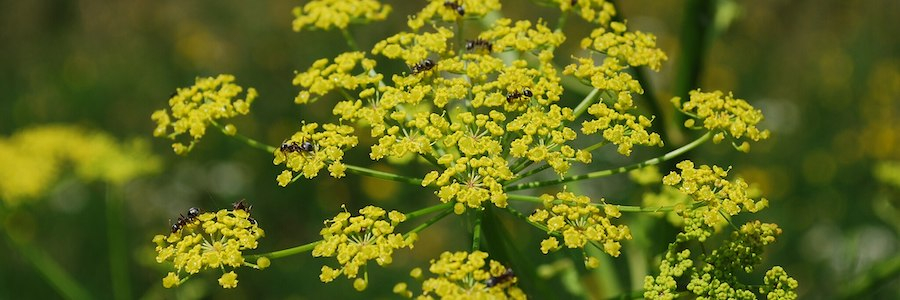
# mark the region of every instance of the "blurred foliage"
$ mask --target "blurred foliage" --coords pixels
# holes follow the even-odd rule
[[[756,145],[751,155],[738,155],[722,147],[702,147],[691,156],[716,158],[703,163],[740,166],[739,175],[756,184],[772,205],[760,218],[780,224],[785,233],[767,253],[767,264],[781,265],[799,281],[802,299],[830,298],[900,251],[900,189],[896,182],[900,149],[900,1],[797,1],[775,0],[735,2],[720,0],[714,24],[718,30],[701,64],[699,88],[729,90],[763,110],[773,139]],[[47,123],[70,123],[106,132],[118,138],[152,135],[151,112],[164,104],[176,87],[189,85],[195,77],[226,73],[237,74],[247,86],[256,86],[261,95],[251,115],[235,119],[241,132],[275,145],[291,132],[300,115],[315,122],[325,106],[298,107],[292,103],[297,90],[291,85],[294,70],[303,70],[313,61],[347,49],[341,37],[325,32],[291,32],[292,9],[298,1],[128,1],[0,1],[0,135],[7,137],[21,130]],[[218,134],[211,134],[186,159],[174,156],[166,141],[154,141],[155,152],[165,160],[160,176],[135,180],[113,189],[68,175],[56,182],[42,202],[31,203],[2,216],[4,231],[14,228],[79,282],[93,298],[112,298],[111,281],[120,279],[109,238],[114,235],[107,224],[119,224],[124,236],[127,276],[130,289],[115,295],[126,298],[340,298],[361,297],[346,284],[325,285],[316,280],[322,261],[305,255],[276,261],[266,271],[240,270],[241,285],[235,290],[220,290],[213,277],[190,281],[176,290],[164,290],[159,282],[164,270],[153,261],[152,235],[166,231],[175,217],[193,205],[215,211],[243,198],[254,204],[254,215],[270,233],[258,249],[275,250],[314,240],[323,220],[334,215],[342,203],[355,210],[370,202],[405,211],[418,208],[414,200],[434,196],[393,183],[352,176],[339,181],[325,177],[279,189],[272,179],[279,172],[268,156]],[[652,80],[659,99],[668,99],[675,84],[673,65],[680,61],[679,48],[684,3],[680,1],[621,1],[619,10],[635,29],[656,33],[670,60]],[[449,233],[465,224],[457,218],[443,221],[422,235],[413,256],[400,254],[384,276],[372,277],[366,297],[391,297],[392,280],[446,249],[464,249],[467,236]],[[58,298],[56,291],[15,247],[15,240],[0,244],[0,299]],[[564,253],[535,258],[543,276],[556,276],[535,289],[560,289],[578,296],[579,289],[602,290],[600,283],[573,285],[578,274]],[[398,30],[404,23],[352,28],[363,49]],[[628,274],[625,267],[627,258],[603,262],[605,277],[619,277],[625,287],[641,288],[641,274]],[[864,297],[888,299],[900,294],[900,282],[896,273],[884,283],[864,287]],[[586,187],[640,203],[640,190],[616,181]],[[535,5],[526,1],[505,1],[508,13],[521,18],[556,17],[531,15]],[[647,253],[660,253],[666,243],[636,235],[633,245],[650,245]],[[395,15],[408,15],[421,6],[394,0]],[[582,21],[571,21],[568,29],[585,33],[590,30]],[[522,234],[522,244],[537,245],[539,234]],[[499,230],[535,231],[509,224]],[[367,158],[349,156],[348,162],[366,162]],[[371,168],[387,170],[394,167],[376,163]],[[578,47],[572,39],[561,47]],[[611,296],[624,291],[605,291]],[[84,146],[70,143],[72,150]]]

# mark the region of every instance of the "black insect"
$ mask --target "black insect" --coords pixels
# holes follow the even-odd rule
[[[512,269],[511,268],[507,268],[504,273],[498,276],[489,278],[485,281],[485,285],[488,287],[492,287],[503,283],[508,281],[512,279],[515,275]]]
[[[578,0],[571,0],[571,6],[576,6],[578,4]]]
[[[188,209],[187,216],[180,214],[176,222],[172,226],[172,234],[178,231],[184,227],[196,221],[198,216],[201,214],[201,210],[196,207],[192,207]]]
[[[201,211],[199,208],[195,207],[191,207],[188,211],[187,218],[191,219],[195,219],[201,212]]]
[[[286,141],[278,148],[282,153],[299,152],[311,152],[315,150],[315,146],[311,142],[305,141],[299,144],[292,141]]]
[[[525,97],[532,97],[533,93],[528,89],[524,89],[522,92],[516,91],[507,94],[507,102],[511,102],[520,98],[524,96]]]
[[[411,67],[412,74],[416,74],[421,72],[430,70],[436,66],[436,64],[433,60],[429,59],[426,59],[421,62],[416,64]]]
[[[247,205],[244,201],[244,199],[241,200],[235,203],[233,203],[233,210],[243,210],[249,214],[251,212],[252,206],[253,205]]]
[[[473,40],[467,40],[465,46],[465,48],[469,51],[471,51],[479,47],[487,51],[488,52],[492,52],[492,50],[493,44],[489,41],[481,39],[477,39]]]
[[[447,0],[444,2],[444,6],[448,8],[453,9],[461,16],[465,15],[465,10],[463,6],[456,1]]]

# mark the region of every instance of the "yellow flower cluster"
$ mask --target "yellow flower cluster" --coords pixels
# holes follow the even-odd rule
[[[453,51],[449,49],[447,41],[453,38],[454,34],[450,29],[441,27],[436,29],[436,32],[428,32],[417,34],[413,33],[403,32],[396,34],[376,43],[373,47],[371,53],[375,55],[382,55],[388,58],[394,59],[401,58],[409,67],[421,62],[433,54],[440,56],[453,56]]]
[[[623,155],[630,155],[634,145],[662,146],[663,142],[658,133],[646,131],[651,125],[651,120],[643,116],[636,116],[622,110],[611,108],[604,103],[600,102],[592,105],[588,109],[588,113],[596,118],[582,123],[582,132],[586,134],[592,134],[596,132],[602,132],[604,139],[618,146],[617,151]],[[629,93],[619,93],[618,101],[613,107],[626,107],[631,108],[631,98]]]
[[[376,62],[371,59],[366,59],[364,52],[346,52],[335,57],[334,62],[330,64],[328,59],[320,59],[314,62],[307,71],[296,74],[292,84],[304,88],[293,101],[298,104],[303,104],[316,100],[312,95],[322,96],[336,89],[344,91],[350,91],[376,84],[382,80],[382,75],[374,73]],[[363,70],[358,73],[351,73],[360,66]],[[364,93],[372,93],[370,89]]]
[[[377,21],[384,20],[391,11],[391,6],[384,4],[376,0],[312,0],[302,7],[296,7],[292,10],[295,17],[292,24],[294,31],[321,29],[328,30],[332,27],[336,27],[340,29],[346,29],[349,23],[368,23],[372,21]]]
[[[555,235],[562,235],[566,248],[584,248],[586,244],[590,243],[613,256],[620,255],[621,241],[632,237],[629,228],[624,225],[613,225],[609,218],[619,218],[621,214],[615,205],[603,205],[603,212],[586,196],[578,196],[570,192],[560,192],[555,196],[545,194],[541,196],[545,209],[537,209],[532,215],[528,217],[529,221],[544,225],[551,236],[541,242],[541,251],[545,254],[559,249],[560,245]],[[599,261],[593,257],[585,257],[585,265],[590,268],[595,268],[599,265]]]
[[[654,70],[659,70],[662,61],[667,60],[667,57],[663,51],[656,47],[656,38],[653,34],[645,33],[639,31],[633,32],[628,32],[625,23],[617,22],[613,22],[609,24],[609,29],[602,27],[595,29],[588,38],[582,39],[581,44],[582,48],[599,52],[607,56],[618,60],[624,62],[633,67],[645,65]]]
[[[322,125],[322,131],[316,131],[320,126],[316,123],[303,124],[299,131],[293,134],[291,138],[284,142],[282,146],[275,150],[273,164],[278,165],[284,163],[287,169],[276,178],[280,186],[285,186],[293,180],[294,172],[298,172],[308,179],[317,176],[318,172],[327,165],[331,176],[338,178],[343,177],[346,167],[342,162],[344,151],[357,145],[358,140],[356,136],[352,135],[354,131],[353,127],[328,123]]]
[[[603,0],[550,0],[550,2],[556,3],[564,13],[572,10],[586,21],[602,25],[608,24],[616,14],[615,8],[611,2]]]
[[[20,131],[7,138],[0,138],[0,196],[6,205],[15,206],[25,201],[43,196],[68,166],[73,166],[75,175],[84,180],[99,180],[115,184],[121,184],[138,176],[156,172],[159,167],[159,159],[151,154],[145,141],[137,140],[121,143],[104,133],[88,131],[74,126],[60,125],[45,125]]]
[[[422,285],[423,294],[417,299],[434,299],[435,297],[443,299],[526,299],[524,292],[516,286],[517,279],[511,270],[494,260],[487,261],[488,254],[480,251],[468,252],[445,252],[441,254],[438,260],[432,260],[429,271],[437,277],[426,279]],[[394,290],[399,294],[411,295],[405,288],[404,284]]]
[[[725,222],[723,215],[733,216],[743,211],[756,212],[767,206],[768,201],[764,198],[758,201],[753,200],[749,192],[749,185],[740,178],[730,181],[724,178],[729,174],[726,170],[716,166],[702,165],[698,168],[694,168],[693,162],[686,160],[675,165],[681,172],[672,172],[663,178],[663,183],[670,186],[677,186],[680,191],[692,197],[694,201],[702,203],[705,205],[696,209],[703,212],[703,218],[706,225],[713,226]]]
[[[583,163],[590,163],[592,157],[590,152],[574,149],[564,143],[574,140],[577,136],[576,132],[564,124],[575,119],[570,108],[561,108],[556,105],[551,105],[549,111],[545,112],[535,108],[529,108],[528,111],[507,124],[508,131],[512,133],[521,133],[519,137],[511,141],[509,151],[510,155],[517,158],[525,157],[533,162],[545,161],[560,175],[566,174],[570,167],[569,160],[577,160]]]
[[[460,157],[454,160],[452,155],[448,154],[441,157],[437,162],[446,168],[443,172],[433,171],[427,174],[421,185],[426,186],[433,183],[441,187],[437,193],[443,203],[447,203],[455,200],[454,213],[463,214],[467,208],[481,208],[484,201],[490,200],[496,207],[507,207],[507,196],[503,189],[501,182],[513,178],[513,174],[509,169],[506,160],[498,156],[481,156],[477,158]]]
[[[368,261],[374,260],[380,265],[386,265],[391,263],[394,250],[406,247],[411,249],[416,239],[416,235],[412,234],[406,237],[398,233],[394,233],[395,226],[406,219],[405,215],[396,211],[387,212],[383,209],[373,206],[368,206],[359,210],[360,216],[352,216],[347,212],[340,213],[332,219],[326,221],[326,226],[320,232],[324,240],[315,246],[312,255],[316,257],[335,257],[341,266],[338,270],[324,265],[321,270],[320,281],[329,283],[342,274],[349,279],[355,278],[354,287],[358,290],[364,290],[368,283],[368,276],[363,268],[364,277],[358,278],[361,267],[365,267]]]
[[[205,133],[208,125],[219,119],[231,118],[239,114],[246,115],[258,94],[254,88],[249,88],[246,93],[245,99],[236,99],[244,89],[234,83],[234,76],[225,74],[215,77],[197,78],[194,86],[177,89],[176,94],[169,99],[171,115],[164,109],[156,111],[151,115],[151,119],[158,123],[153,135],[159,137],[164,136],[173,140],[180,135],[188,132],[192,140],[187,146],[178,141],[171,146],[176,154],[187,154]],[[236,130],[232,124],[224,127],[225,131],[230,134],[234,134]],[[174,131],[168,134],[169,127]]]
[[[725,139],[726,134],[735,140],[734,144],[739,151],[748,152],[750,147],[749,143],[745,141],[738,146],[736,141],[746,137],[754,141],[768,138],[771,133],[767,130],[759,130],[756,126],[763,118],[762,112],[752,106],[743,99],[735,99],[731,93],[725,95],[720,90],[708,93],[698,90],[690,91],[690,101],[683,102],[677,97],[672,99],[673,103],[681,110],[693,118],[686,121],[684,125],[689,128],[695,127],[695,119],[703,122],[702,126],[708,130],[716,133],[713,137],[713,142],[718,143]]]
[[[618,153],[629,156],[634,145],[662,146],[663,142],[658,134],[647,131],[652,120],[644,116],[636,116],[628,112],[634,109],[633,94],[642,94],[643,90],[638,81],[624,71],[629,67],[646,65],[657,71],[662,61],[667,59],[664,53],[656,47],[654,35],[637,32],[628,32],[624,23],[613,22],[608,26],[612,29],[600,28],[592,32],[591,37],[581,41],[582,48],[600,52],[606,56],[599,66],[592,57],[584,58],[576,58],[577,62],[566,67],[563,73],[572,75],[588,82],[591,86],[604,92],[605,97],[613,103],[598,102],[590,106],[587,112],[596,118],[583,123],[582,130],[586,135],[601,131],[606,140],[618,146]]]
[[[158,263],[171,262],[174,266],[176,272],[171,272],[162,280],[164,287],[169,288],[176,286],[185,280],[180,278],[185,272],[189,276],[197,273],[204,269],[219,269],[224,271],[224,267],[238,268],[246,263],[241,251],[256,248],[258,244],[257,240],[263,236],[264,232],[250,216],[249,212],[242,209],[235,210],[220,210],[214,213],[210,212],[200,214],[193,218],[187,219],[184,226],[168,235],[157,235],[152,239],[157,245],[156,250],[158,254],[156,258]],[[218,281],[223,288],[235,288],[238,282],[236,273],[230,271],[222,275]]]
[[[412,30],[417,30],[433,19],[438,19],[447,22],[456,22],[468,17],[477,17],[485,15],[489,12],[499,10],[501,5],[499,0],[428,0],[429,2],[422,10],[415,15],[411,16],[407,23]]]
[[[514,25],[511,19],[504,18],[498,20],[487,30],[479,34],[479,39],[491,42],[495,51],[502,52],[508,49],[524,52],[534,51],[545,48],[553,48],[557,47],[565,41],[565,35],[561,32],[555,32],[546,26],[543,22],[539,22],[533,26],[531,22],[526,20],[516,21]]]

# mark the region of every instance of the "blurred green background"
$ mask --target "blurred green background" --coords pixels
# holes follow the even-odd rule
[[[900,183],[881,179],[898,170],[875,173],[881,163],[900,159],[900,0],[862,1],[641,1],[621,1],[619,10],[633,29],[654,33],[671,59],[650,79],[659,99],[669,99],[675,86],[686,8],[701,2],[716,8],[713,14],[700,12],[707,25],[723,30],[713,35],[699,65],[698,87],[728,91],[762,109],[773,138],[755,145],[750,155],[741,155],[726,146],[705,145],[689,155],[699,163],[733,166],[736,173],[758,184],[772,206],[755,217],[779,224],[785,232],[768,251],[761,270],[780,264],[800,282],[801,299],[831,299],[844,287],[893,257],[895,265],[900,248]],[[192,85],[195,77],[234,73],[239,85],[256,87],[261,93],[249,116],[234,119],[239,132],[275,146],[292,133],[302,119],[319,120],[330,112],[326,105],[297,106],[291,101],[299,90],[291,85],[294,70],[305,70],[311,62],[349,49],[335,32],[291,32],[291,9],[304,1],[128,1],[0,1],[0,135],[8,136],[22,129],[49,123],[66,123],[107,132],[120,139],[151,136],[150,112],[164,107],[174,88]],[[165,290],[160,283],[166,268],[155,263],[151,237],[168,231],[170,220],[193,205],[215,211],[245,197],[253,206],[253,215],[267,232],[259,252],[281,249],[316,240],[321,221],[336,214],[343,203],[352,211],[371,203],[406,212],[436,203],[430,192],[352,175],[339,181],[325,176],[280,188],[273,179],[281,171],[271,163],[272,156],[211,131],[187,157],[174,156],[167,140],[153,139],[153,151],[165,160],[161,173],[131,182],[110,193],[107,186],[63,177],[45,199],[15,208],[28,222],[4,220],[4,231],[29,231],[29,243],[41,249],[96,298],[113,298],[106,198],[121,197],[125,206],[116,209],[127,245],[129,298],[292,298],[361,297],[344,278],[327,285],[318,281],[320,265],[333,261],[301,255],[275,260],[269,270],[238,269],[240,284],[235,290],[223,290],[215,283],[218,273],[194,277],[179,289]],[[443,250],[464,250],[470,246],[464,218],[447,218],[423,233],[414,251],[401,251],[389,268],[370,267],[371,282],[364,296],[392,298],[391,287],[413,267],[423,267]],[[61,297],[8,239],[0,247],[0,299],[49,299]],[[391,21],[374,26],[351,27],[363,49],[404,28],[405,17],[424,5],[424,1],[385,1],[394,5]],[[639,195],[624,175],[591,182],[586,187],[609,197],[639,203]],[[504,13],[512,17],[555,20],[559,12],[524,1],[505,1]],[[364,147],[352,151],[347,162],[407,174],[424,174],[426,168],[415,164],[399,167],[369,161]],[[542,234],[510,218],[502,219],[521,241],[521,247],[535,253]],[[900,293],[900,281],[895,273],[860,297],[895,300]],[[628,273],[624,257],[604,266],[616,270],[625,287],[641,287],[640,276]],[[590,27],[571,17],[565,32],[579,32],[562,47],[574,47]],[[578,299],[562,273],[547,282],[547,289],[562,287]],[[535,265],[566,262],[568,255],[534,256]],[[672,237],[665,230],[648,252],[659,253]],[[637,152],[632,160],[653,155]]]

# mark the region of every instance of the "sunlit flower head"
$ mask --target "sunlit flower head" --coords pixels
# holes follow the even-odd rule
[[[215,269],[224,271],[225,267],[236,268],[246,265],[243,251],[257,248],[258,244],[257,240],[264,235],[263,230],[259,228],[257,222],[243,209],[201,213],[195,216],[182,217],[169,235],[157,235],[152,239],[156,243],[157,263],[167,262],[172,264],[175,270],[167,275],[163,280],[163,285],[168,288],[178,285],[188,278],[181,279],[183,275],[189,276],[206,269]],[[234,288],[237,284],[237,274],[231,271],[223,274],[218,281],[223,288]]]
[[[158,125],[154,131],[154,136],[175,140],[183,134],[188,133],[190,140],[186,145],[182,142],[175,142],[172,146],[174,151],[178,154],[187,154],[205,134],[208,126],[212,124],[217,124],[216,120],[231,118],[238,115],[245,115],[249,113],[251,105],[258,95],[254,88],[248,88],[243,99],[238,98],[244,89],[234,83],[234,76],[225,74],[216,77],[198,78],[193,86],[186,88],[179,88],[175,94],[169,99],[169,110],[164,109],[155,111],[150,117]],[[232,135],[236,129],[232,124],[229,131]],[[223,128],[230,126],[225,124]]]
[[[602,210],[586,196],[578,196],[570,192],[559,192],[555,197],[547,194],[541,196],[545,208],[536,210],[528,219],[544,226],[550,236],[541,243],[541,252],[546,253],[562,248],[556,236],[560,236],[564,239],[562,244],[567,248],[584,248],[588,243],[613,256],[619,256],[621,247],[620,240],[632,239],[629,228],[624,225],[615,225],[611,223],[610,218],[618,218],[621,214],[615,205],[602,205]],[[596,267],[596,258],[586,257],[586,265],[590,267]]]
[[[688,114],[691,118],[686,121],[684,125],[689,128],[700,126],[714,133],[713,142],[718,143],[729,136],[733,145],[739,150],[745,152],[749,151],[750,146],[748,142],[741,140],[748,139],[755,141],[767,139],[771,133],[767,130],[761,130],[755,126],[763,119],[762,112],[752,106],[743,99],[735,99],[731,93],[725,95],[722,91],[703,92],[698,89],[690,92],[690,99],[684,103],[680,98],[671,99],[677,108]]]
[[[325,222],[325,227],[320,231],[323,241],[315,246],[311,254],[316,257],[335,257],[340,267],[333,268],[326,265],[322,267],[320,278],[321,282],[330,282],[341,275],[345,276],[349,279],[356,279],[353,286],[360,290],[367,286],[368,276],[366,269],[368,261],[374,260],[378,265],[387,265],[393,261],[393,254],[395,250],[403,248],[412,248],[416,238],[415,234],[405,236],[395,232],[395,226],[406,219],[405,215],[396,211],[387,212],[383,209],[373,206],[368,206],[359,210],[360,215],[354,216],[347,212],[343,212]]]
[[[422,284],[422,294],[417,298],[422,299],[525,299],[526,297],[523,291],[516,286],[517,278],[513,270],[496,261],[487,259],[488,254],[480,251],[472,252],[445,252],[440,255],[439,259],[431,261],[430,272],[434,277],[427,278]],[[395,288],[395,292],[401,293],[406,292],[405,288],[401,289]]]
[[[302,7],[296,7],[292,10],[295,17],[292,25],[294,31],[322,29],[328,30],[334,27],[341,29],[347,28],[350,23],[368,23],[374,21],[384,20],[391,11],[391,6],[384,4],[376,0],[314,0],[309,2]]]

